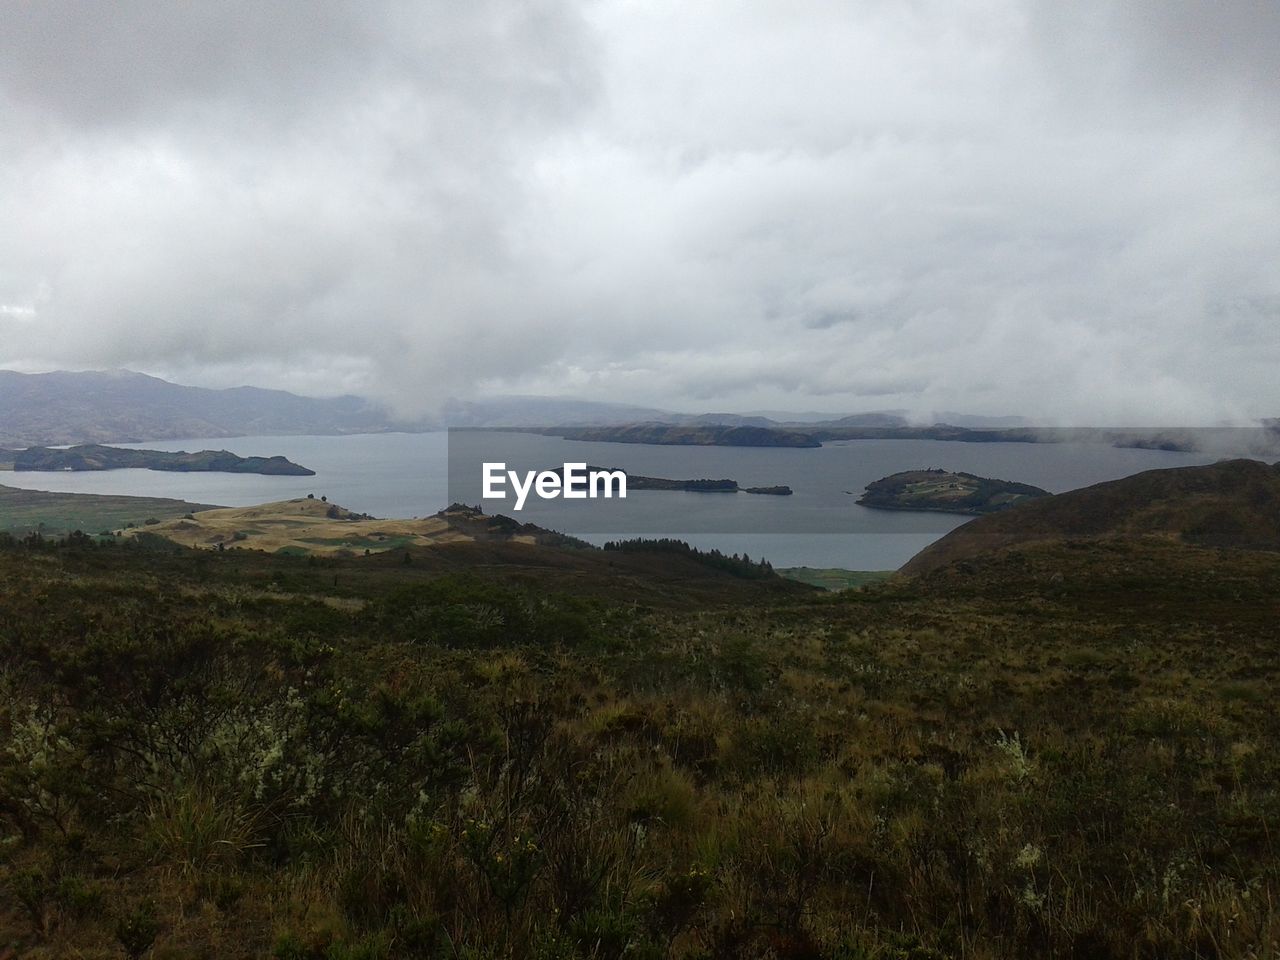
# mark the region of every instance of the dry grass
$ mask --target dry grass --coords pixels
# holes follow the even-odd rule
[[[1280,727],[1272,705],[1280,695],[1280,558],[1147,543],[1043,546],[1009,555],[978,570],[821,597],[734,594],[734,603],[689,610],[567,597],[514,585],[510,569],[481,580],[407,578],[401,564],[241,555],[154,557],[135,550],[1,551],[0,740],[0,944],[38,956],[122,956],[120,933],[157,923],[152,957],[273,956],[286,960],[501,957],[516,960],[1084,958],[1276,958],[1279,948]],[[360,570],[345,607],[317,602],[331,576]],[[249,576],[275,577],[275,590],[244,592]]]
[[[134,537],[144,532],[159,535],[189,548],[208,549],[239,547],[270,552],[327,555],[370,552],[470,541],[474,538],[444,517],[436,516],[418,519],[369,519],[318,499],[300,498],[241,508],[223,508],[200,511],[184,517],[119,531],[123,537]],[[532,542],[532,537],[516,537],[515,542]]]

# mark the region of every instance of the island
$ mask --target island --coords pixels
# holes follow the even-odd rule
[[[620,471],[627,475],[627,491],[647,490],[723,493],[745,493],[761,495],[789,496],[794,492],[786,485],[740,487],[737,481],[732,479],[670,479],[644,476],[630,473],[617,467],[605,468],[587,465],[586,472],[609,472]],[[563,476],[563,467],[555,468],[550,472]]]
[[[932,469],[896,473],[869,484],[856,503],[870,508],[890,510],[926,511],[979,515],[1000,512],[1025,501],[1050,496],[1049,492],[1032,485],[982,477],[967,473]]]
[[[17,471],[96,471],[131,468],[179,472],[215,472],[291,476],[314,476],[315,472],[282,456],[258,457],[242,457],[225,450],[205,450],[192,453],[120,448],[94,444],[86,444],[63,448],[34,447],[12,452],[12,470]]]
[[[517,428],[519,432],[539,433],[570,440],[661,445],[812,448],[821,446],[821,442],[809,433],[795,430],[771,427],[715,425],[676,425],[661,423],[641,423],[614,426]]]
[[[930,440],[975,443],[1101,443],[1116,447],[1193,453],[1207,449],[1232,448],[1250,451],[1250,456],[1272,456],[1280,451],[1280,430],[1230,427],[1192,428],[1175,431],[1153,431],[1101,428],[1027,427],[967,427],[938,423],[926,426],[885,423],[847,423],[856,417],[829,421],[764,425],[636,423],[598,426],[544,426],[470,427],[460,429],[531,433],[581,441],[667,445],[812,448],[828,443],[861,440]]]

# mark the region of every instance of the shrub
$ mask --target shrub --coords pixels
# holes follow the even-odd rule
[[[236,798],[217,794],[206,788],[196,786],[163,795],[154,802],[148,812],[148,839],[157,856],[168,862],[175,863],[189,876],[203,875],[214,870],[225,870],[235,867],[248,852],[261,846],[261,810],[246,809]]]
[[[139,958],[152,947],[160,930],[154,903],[144,902],[117,919],[114,929],[116,939],[130,958]]]

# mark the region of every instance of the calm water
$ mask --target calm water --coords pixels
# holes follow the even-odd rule
[[[281,454],[316,471],[314,478],[129,470],[76,473],[0,473],[0,483],[32,489],[170,497],[235,507],[315,493],[349,508],[383,517],[426,516],[453,500],[479,503],[478,469],[459,477],[458,443],[483,442],[485,458],[505,460],[512,469],[540,469],[571,461],[625,469],[636,474],[669,478],[733,478],[744,486],[787,484],[796,492],[789,497],[647,491],[633,491],[625,501],[528,501],[520,515],[498,505],[486,505],[487,512],[506,512],[526,521],[577,534],[595,543],[625,535],[676,536],[701,546],[765,557],[775,564],[890,570],[968,517],[874,511],[853,503],[867,483],[901,470],[937,467],[1029,483],[1057,493],[1149,469],[1212,462],[1213,455],[1120,449],[1091,444],[988,444],[919,440],[833,442],[816,449],[655,446],[580,442],[526,434],[455,434],[454,478],[450,479],[447,433],[357,435],[341,437],[258,437],[153,441],[132,446],[166,450],[228,449],[243,456]]]

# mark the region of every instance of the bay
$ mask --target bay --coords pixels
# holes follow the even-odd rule
[[[897,471],[935,467],[1033,484],[1056,493],[1150,469],[1213,462],[1210,454],[1115,448],[1100,444],[967,443],[926,440],[866,440],[830,442],[819,448],[694,447],[584,442],[522,433],[487,433],[483,448],[516,469],[540,469],[579,461],[655,477],[733,479],[743,486],[790,485],[793,496],[653,491],[632,491],[625,501],[530,500],[519,514],[500,503],[485,503],[486,511],[574,534],[596,544],[626,536],[675,536],[703,548],[767,558],[776,566],[841,567],[851,569],[894,569],[934,540],[970,518],[963,516],[869,510],[854,503],[866,484]],[[229,449],[242,456],[282,455],[316,471],[316,477],[294,477],[125,470],[97,472],[25,472],[0,474],[0,483],[25,488],[68,492],[170,497],[237,507],[313,494],[354,510],[382,517],[426,516],[457,500],[479,503],[479,471],[460,478],[457,453],[451,478],[449,434],[438,433],[200,438],[118,445],[165,450]],[[469,441],[465,432],[454,432],[455,444]]]

